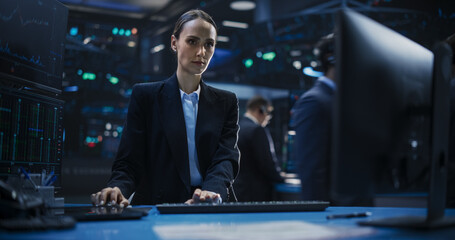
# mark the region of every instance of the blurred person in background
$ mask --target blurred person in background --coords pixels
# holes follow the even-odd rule
[[[239,122],[240,127],[238,144],[241,155],[239,174],[234,183],[234,188],[237,195],[238,201],[272,201],[274,193],[274,184],[285,181],[280,174],[281,170],[278,163],[274,145],[269,129],[266,127],[270,119],[273,108],[269,101],[261,96],[256,96],[247,101],[246,112]]]
[[[291,111],[291,127],[296,131],[295,142],[295,153],[296,171],[301,181],[301,196],[302,200],[330,200],[329,196],[330,172],[329,174],[331,151],[332,117],[333,105],[336,88],[335,75],[334,34],[330,34],[322,37],[316,45],[314,51],[324,75],[318,78],[313,87],[304,93],[294,105]]]

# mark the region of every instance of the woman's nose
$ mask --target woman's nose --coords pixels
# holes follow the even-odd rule
[[[199,56],[204,56],[206,51],[203,45],[199,47],[197,54]]]

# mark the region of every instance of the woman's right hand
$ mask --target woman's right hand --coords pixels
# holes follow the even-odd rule
[[[98,192],[91,195],[91,198],[92,204],[96,206],[108,204],[116,205],[117,204],[121,207],[126,207],[129,205],[129,201],[123,195],[118,187],[114,187],[114,188],[107,187]]]

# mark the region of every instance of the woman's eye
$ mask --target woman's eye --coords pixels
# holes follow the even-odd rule
[[[206,46],[209,47],[213,47],[214,45],[214,43],[213,42],[210,42],[206,43]]]
[[[193,39],[189,39],[188,42],[189,44],[194,45],[196,44],[196,41]]]

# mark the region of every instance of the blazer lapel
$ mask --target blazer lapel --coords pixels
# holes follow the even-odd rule
[[[219,101],[214,94],[201,79],[201,91],[199,99],[198,108],[198,113],[196,127],[195,139],[198,156],[200,170],[203,177],[205,178],[205,173],[211,162],[210,158],[212,151],[216,150],[218,143],[213,140],[217,139],[212,137],[221,131],[220,129],[223,122],[221,121],[224,117],[222,106],[218,101]]]
[[[188,148],[185,122],[183,114],[183,110],[181,102],[177,78],[175,74],[171,78],[167,79],[161,92],[159,98],[160,115],[163,128],[173,158],[176,162],[176,166],[178,173],[189,194],[191,190],[188,157]]]

